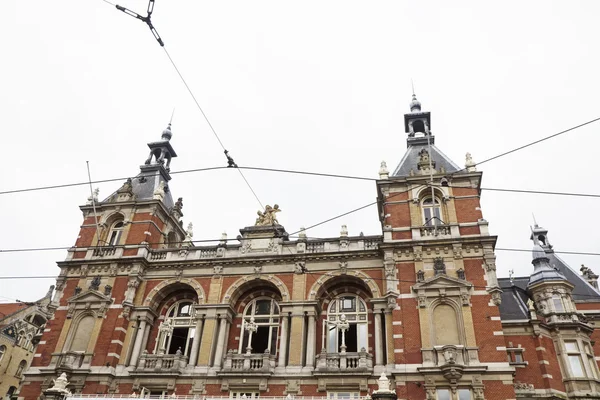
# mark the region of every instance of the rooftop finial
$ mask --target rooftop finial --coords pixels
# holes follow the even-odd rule
[[[420,112],[421,110],[421,104],[417,99],[414,89],[414,83],[413,85],[412,80],[411,78],[411,83],[413,91],[412,98],[412,100],[410,104],[410,111],[413,112]]]
[[[534,221],[534,227],[536,227],[537,229],[538,225],[534,214],[532,211],[533,223]]]
[[[170,140],[172,136],[171,128],[171,124],[170,122],[165,130],[163,130],[161,138],[164,140],[168,141]]]

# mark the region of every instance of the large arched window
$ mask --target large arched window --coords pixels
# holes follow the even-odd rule
[[[16,378],[17,377],[21,377],[27,365],[27,364],[26,360],[22,360],[19,364],[15,373]]]
[[[239,353],[248,352],[248,348],[251,353],[265,353],[267,350],[270,354],[275,355],[277,351],[278,330],[280,321],[280,312],[279,307],[276,301],[270,298],[259,298],[251,301],[246,307],[244,311],[242,325],[242,331],[243,339],[240,344]]]
[[[424,226],[430,226],[441,225],[443,224],[441,212],[441,208],[440,203],[438,198],[434,198],[433,202],[431,197],[427,197],[422,200],[421,206],[423,211],[423,216]]]
[[[108,236],[108,245],[113,246],[119,245],[122,234],[123,233],[124,225],[123,221],[118,221],[112,225],[111,229]]]
[[[327,334],[327,340],[328,352],[335,353],[342,351],[342,346],[345,345],[347,352],[356,352],[368,349],[368,327],[367,308],[363,299],[355,294],[344,294],[329,303],[327,315],[327,324],[324,324]]]
[[[178,350],[184,355],[189,356],[190,354],[195,334],[195,327],[193,302],[189,300],[181,300],[172,305],[168,310],[162,323],[159,329],[159,339],[157,339],[155,352],[170,354],[176,354]]]

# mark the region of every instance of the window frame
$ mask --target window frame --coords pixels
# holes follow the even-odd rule
[[[15,377],[20,378],[23,376],[23,373],[27,367],[27,362],[26,360],[22,360],[18,365],[18,366],[15,373]]]
[[[124,221],[122,220],[116,220],[111,226],[111,228],[108,233],[107,239],[107,245],[112,246],[116,246],[120,245],[120,242],[122,238],[125,226]]]
[[[572,340],[566,340],[563,342],[564,350],[564,355],[568,369],[569,373],[569,377],[574,378],[587,378],[588,374],[584,363],[583,356],[579,342],[576,338]],[[578,361],[578,364],[581,370],[581,375],[577,375],[574,370],[573,366],[576,360]],[[570,344],[575,345],[574,349],[569,349]]]
[[[240,339],[238,347],[238,353],[243,354],[247,352],[248,345],[252,348],[252,354],[258,354],[252,346],[252,342],[256,335],[255,331],[250,338],[250,334],[246,328],[247,324],[253,322],[258,327],[268,327],[267,349],[270,355],[275,356],[278,354],[281,330],[282,315],[279,303],[275,298],[264,296],[252,299],[245,307],[241,315],[242,320],[240,334]],[[257,309],[256,305],[260,302],[266,301],[270,302],[268,314],[256,313]],[[268,319],[268,322],[263,322],[264,319]],[[248,337],[250,340],[248,343]]]
[[[441,226],[446,224],[443,221],[442,200],[437,196],[433,196],[430,194],[423,197],[420,202],[421,213],[422,215],[423,226],[428,227]],[[435,200],[432,202],[432,198]]]
[[[196,323],[194,321],[195,316],[194,301],[190,299],[180,299],[174,303],[168,308],[163,320],[159,327],[159,332],[154,351],[155,353],[164,348],[165,354],[177,354],[175,353],[169,353],[169,351],[173,337],[173,330],[179,328],[187,328],[188,330],[184,348],[182,348],[182,355],[189,356],[193,345],[193,341],[195,334]],[[171,325],[171,330],[167,333],[162,333],[160,327],[168,321]],[[189,307],[190,313],[181,314],[181,312],[184,307]]]
[[[351,325],[356,325],[357,345],[357,352],[360,352],[363,347],[367,353],[369,350],[369,314],[367,305],[364,299],[359,295],[355,293],[344,293],[337,296],[327,304],[327,312],[325,322],[323,325],[323,333],[326,343],[327,352],[333,354],[340,353],[339,333],[336,323],[344,314],[346,321]],[[344,303],[348,297],[353,297],[353,304],[354,310],[348,308],[344,308]],[[332,311],[332,307],[335,307],[335,311]],[[344,333],[347,334],[348,330]]]
[[[1,362],[3,358],[6,353],[7,347],[4,345],[0,345],[0,362]]]

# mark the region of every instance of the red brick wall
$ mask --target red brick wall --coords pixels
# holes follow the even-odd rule
[[[475,198],[455,198],[454,203],[458,223],[470,222],[477,222],[482,216],[481,210],[479,210],[480,206],[479,195],[477,189],[465,188],[455,188],[452,189],[452,194],[457,197],[464,196],[478,196]]]
[[[26,400],[37,400],[41,393],[41,386],[42,382],[36,381],[29,381],[21,387],[19,396],[24,398]],[[26,380],[27,382],[27,377]]]
[[[485,398],[487,400],[501,400],[512,399],[516,398],[513,384],[505,384],[500,381],[483,381]]]
[[[104,366],[107,362],[111,363],[114,362],[113,357],[108,361],[108,354],[111,347],[111,342],[114,338],[115,329],[118,317],[121,312],[121,309],[109,309],[107,312],[105,317],[102,322],[99,335],[94,348],[94,356],[92,359],[92,366]]]
[[[398,320],[402,321],[402,325],[393,327],[398,329],[398,333],[403,333],[403,340],[402,347],[398,347],[405,351],[402,353],[396,353],[396,363],[422,363],[422,352],[421,354],[422,343],[419,314],[417,306],[417,300],[413,298],[404,298],[399,300],[401,309],[398,316],[394,315],[394,320]],[[428,321],[423,322],[428,324]],[[396,333],[396,329],[393,331]]]
[[[470,297],[472,306],[471,310],[476,341],[479,348],[479,359],[483,362],[507,362],[506,351],[498,351],[496,347],[502,347],[506,345],[502,335],[494,335],[494,331],[502,331],[502,326],[500,320],[492,320],[492,317],[499,317],[499,312],[498,307],[488,305],[491,299],[491,295],[479,295]]]

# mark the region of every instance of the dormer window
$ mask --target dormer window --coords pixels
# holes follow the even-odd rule
[[[113,246],[115,246],[119,244],[123,231],[124,225],[125,224],[121,221],[114,223],[109,235],[108,245]]]

